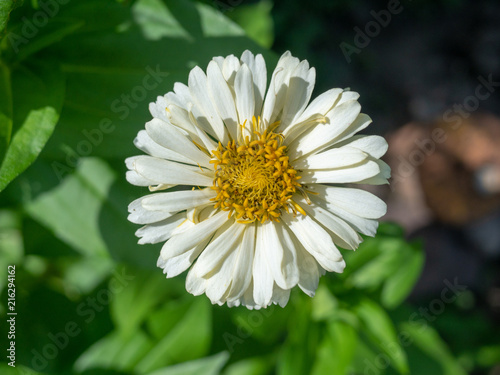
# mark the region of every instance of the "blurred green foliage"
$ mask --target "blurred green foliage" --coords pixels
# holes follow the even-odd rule
[[[160,245],[138,245],[133,232],[138,228],[126,220],[128,203],[145,192],[125,182],[124,158],[138,153],[131,141],[149,117],[146,103],[171,90],[175,81],[186,82],[189,70],[196,65],[205,66],[214,55],[240,54],[245,48],[264,55],[271,69],[278,57],[267,49],[274,41],[270,1],[255,2],[228,10],[216,2],[206,4],[187,0],[142,0],[132,1],[95,0],[63,2],[29,2],[9,13],[20,2],[6,1],[0,7],[0,32],[10,19],[0,44],[0,149],[2,160],[0,171],[0,268],[1,314],[6,314],[6,265],[16,264],[16,310],[19,314],[16,336],[17,370],[0,362],[1,374],[149,374],[153,375],[364,374],[466,374],[462,366],[428,320],[411,318],[416,310],[404,302],[419,277],[423,263],[422,245],[407,242],[399,226],[383,223],[376,238],[367,239],[356,252],[344,251],[348,266],[344,274],[324,276],[313,300],[295,289],[286,308],[274,307],[260,311],[212,306],[206,297],[193,297],[185,291],[183,277],[166,280],[160,269],[155,267]],[[480,366],[490,366],[500,357],[500,348],[490,343],[480,348],[462,347],[464,356]],[[446,307],[446,313],[456,310],[455,302]]]

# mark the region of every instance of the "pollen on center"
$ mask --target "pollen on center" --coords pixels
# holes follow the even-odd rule
[[[267,130],[260,131],[260,119],[254,117],[251,124],[252,130],[249,135],[241,136],[239,143],[232,139],[225,147],[219,142],[218,148],[212,151],[213,158],[210,162],[214,165],[215,177],[212,188],[218,193],[214,199],[214,207],[228,212],[230,218],[233,214],[238,222],[247,223],[258,221],[263,223],[268,220],[279,221],[282,210],[305,214],[304,210],[292,200],[292,196],[297,190],[301,190],[299,182],[300,177],[297,172],[289,163],[289,158],[286,154],[287,148],[283,143],[283,138],[282,134]],[[244,124],[239,126],[243,134]]]

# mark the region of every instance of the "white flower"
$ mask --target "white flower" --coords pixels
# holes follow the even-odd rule
[[[158,191],[177,186],[173,191],[154,193],[135,200],[129,207],[129,221],[144,225],[136,233],[141,244],[165,241],[157,264],[169,278],[180,274],[194,264],[187,274],[186,289],[194,295],[206,294],[213,303],[260,308],[273,304],[286,305],[291,289],[297,285],[310,296],[314,295],[320,277],[325,271],[343,272],[345,263],[337,247],[355,250],[362,240],[358,232],[371,236],[375,234],[379,219],[386,211],[385,203],[370,193],[343,184],[385,184],[390,175],[390,168],[379,159],[388,149],[383,137],[354,135],[370,124],[371,119],[360,111],[357,92],[332,88],[309,103],[315,80],[315,69],[286,52],[280,59],[273,73],[266,93],[267,76],[264,58],[245,50],[240,59],[233,56],[212,58],[206,73],[198,67],[191,70],[187,86],[178,82],[171,91],[149,106],[153,118],[137,136],[134,144],[147,154],[126,159],[129,183]]]

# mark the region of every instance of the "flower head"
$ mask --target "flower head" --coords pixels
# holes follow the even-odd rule
[[[360,111],[357,92],[332,88],[309,103],[315,81],[315,71],[306,60],[300,61],[288,52],[282,55],[272,75],[267,92],[267,74],[264,58],[245,50],[240,59],[234,56],[216,57],[209,63],[206,74],[199,66],[190,71],[188,85],[176,83],[173,91],[159,97],[149,108],[153,118],[137,136],[134,144],[147,154],[127,159],[127,180],[134,185],[148,186],[151,191],[171,190],[147,195],[132,202],[129,207],[129,221],[145,225],[136,232],[140,243],[164,242],[158,264],[169,278],[188,270],[185,288],[194,295],[206,294],[213,303],[258,308],[274,304],[286,305],[291,289],[297,285],[310,296],[314,295],[320,277],[325,271],[342,272],[345,264],[338,247],[355,250],[362,240],[358,233],[373,236],[386,207],[380,199],[365,191],[344,184],[385,184],[390,175],[389,167],[379,159],[388,149],[383,137],[354,135],[370,124],[371,119]]]

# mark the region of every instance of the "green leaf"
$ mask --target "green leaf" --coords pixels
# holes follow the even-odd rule
[[[10,70],[6,67],[0,59],[0,96],[3,100],[0,100],[0,162],[4,156],[11,138],[12,126],[12,98]]]
[[[37,157],[52,134],[59,117],[64,96],[64,77],[56,66],[49,67],[37,67],[30,70],[23,68],[12,72],[13,101],[15,110],[14,117],[14,128],[15,132],[0,167],[0,191],[4,189],[9,183],[29,166]]]
[[[272,365],[271,361],[266,358],[262,357],[253,357],[255,358],[250,358],[239,361],[228,366],[223,373],[223,375],[265,375],[269,373],[271,369]]]
[[[412,290],[420,275],[424,264],[424,254],[420,246],[414,245],[406,244],[402,258],[405,259],[401,263],[399,268],[386,280],[383,287],[381,297],[381,301],[384,306],[388,308],[393,308],[400,304],[408,295]]]
[[[355,329],[350,325],[344,322],[338,320],[334,320],[328,324],[328,329],[327,334],[319,346],[312,373],[313,375],[332,374],[340,375],[349,374],[350,369],[350,365],[353,359],[357,347],[358,335]]]
[[[320,282],[320,284],[312,301],[312,318],[317,321],[329,319],[335,312],[338,306],[338,301],[329,290],[326,286],[324,282]]]
[[[355,311],[362,323],[361,331],[367,336],[371,343],[375,345],[380,352],[385,353],[390,360],[392,366],[402,374],[407,374],[409,371],[406,355],[400,345],[395,327],[387,314],[380,305],[368,299],[364,299],[355,307]]]
[[[226,352],[220,352],[222,353],[196,360],[190,361],[160,369],[148,374],[149,375],[197,375],[201,374],[206,375],[216,375],[220,374],[220,371],[229,358],[229,354]],[[238,373],[238,375],[246,375],[243,373]]]
[[[167,285],[167,281],[160,269],[155,272],[140,270],[133,270],[134,278],[121,293],[117,294],[110,306],[110,312],[113,320],[117,328],[126,333],[134,332],[151,314],[171,293]]]
[[[27,213],[33,218],[54,232],[56,236],[84,255],[104,257],[108,256],[105,244],[99,232],[99,214],[110,188],[116,177],[114,173],[107,164],[97,158],[90,158],[82,161],[76,173],[65,178],[63,182],[54,189],[42,195],[25,206]]]
[[[154,345],[152,341],[143,331],[137,331],[132,334],[125,334],[119,331],[113,331],[95,343],[82,354],[76,361],[74,365],[74,369],[79,372],[94,369],[109,369],[125,371],[131,370],[134,366]]]
[[[136,373],[147,373],[173,363],[183,362],[201,357],[207,354],[210,346],[211,338],[211,307],[207,298],[193,298],[193,304],[183,318],[172,328],[168,334],[155,344],[153,348],[142,359],[135,368]]]
[[[431,358],[441,365],[442,375],[466,375],[466,373],[453,357],[446,345],[436,331],[428,325],[417,325],[410,323],[401,323],[401,332],[404,332],[409,335],[412,344],[416,346],[430,358]]]
[[[288,321],[289,327],[289,333],[285,342],[282,346],[279,354],[276,372],[279,375],[300,375],[310,373],[317,349],[319,333],[319,325],[311,320],[311,303],[307,300],[302,298],[297,301],[296,310],[293,315]]]
[[[132,10],[134,18],[137,23],[141,28],[146,39],[153,40],[158,40],[164,37],[180,38],[189,40],[193,40],[188,31],[184,29],[178,20],[177,20],[164,2],[160,0],[138,0],[134,5]]]
[[[9,19],[10,12],[13,10],[22,3],[22,0],[3,0],[0,4],[0,33],[2,33],[6,27]]]
[[[235,8],[230,12],[228,13],[229,17],[241,26],[245,31],[248,36],[265,48],[269,48],[272,46],[274,39],[274,27],[271,12],[273,4],[270,0],[262,0],[254,4],[242,5]]]

